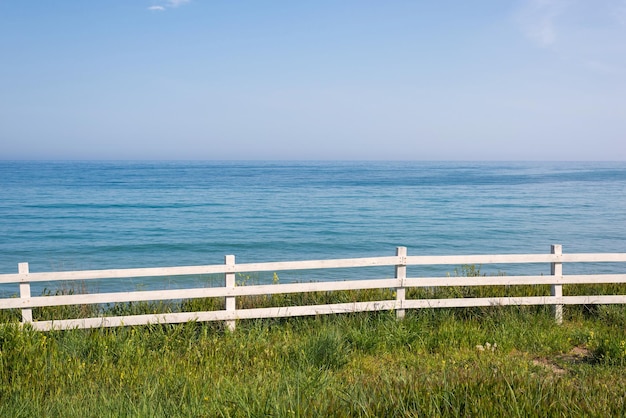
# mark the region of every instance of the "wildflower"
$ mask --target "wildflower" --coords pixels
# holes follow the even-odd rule
[[[494,352],[497,348],[497,343],[494,342],[493,344],[487,342],[483,345],[480,344],[475,346],[476,350],[481,352],[485,351],[489,351]]]

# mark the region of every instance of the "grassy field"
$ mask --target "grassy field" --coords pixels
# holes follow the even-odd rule
[[[137,416],[154,417],[190,416],[205,417],[429,416],[626,416],[626,307],[620,306],[566,307],[564,324],[556,325],[550,307],[501,307],[407,311],[406,319],[398,321],[393,312],[353,314],[278,320],[241,321],[233,333],[217,323],[195,323],[41,333],[17,327],[16,323],[0,326],[0,417],[60,416],[67,417]],[[214,301],[195,301],[176,306],[141,304],[107,307],[117,313],[178,309]],[[348,293],[309,295],[310,302],[381,297],[373,292],[357,295]],[[503,288],[439,289],[441,298],[450,294],[471,296],[501,293]],[[266,299],[242,300],[241,304],[288,304],[296,296],[288,295],[272,301]],[[508,294],[533,294],[547,289],[523,287],[508,289]],[[625,293],[626,289],[615,286],[593,287],[595,293]],[[564,293],[575,294],[591,289],[570,286]],[[53,313],[41,310],[35,316],[48,317]],[[3,318],[10,321],[12,313],[5,311]]]

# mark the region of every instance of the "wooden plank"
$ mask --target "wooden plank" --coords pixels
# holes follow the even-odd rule
[[[238,310],[234,312],[221,311],[156,314],[116,317],[106,317],[49,321],[40,321],[32,323],[33,328],[39,330],[110,327],[152,324],[181,323],[192,321],[223,321],[239,319],[252,319],[288,317],[375,311],[384,311],[399,309],[450,308],[525,305],[582,304],[626,304],[626,295],[595,295],[593,296],[566,296],[559,298],[551,296],[527,297],[469,298],[404,300],[399,307],[397,300],[391,300],[321,305],[265,308]]]
[[[536,297],[507,297],[485,298],[463,298],[441,299],[407,299],[403,306],[408,309],[435,308],[451,308],[474,307],[502,306],[515,305],[550,305],[560,301],[551,296],[540,296]]]
[[[20,296],[20,300],[24,301],[25,300],[31,297],[31,290],[29,282],[20,282],[19,286]],[[22,309],[21,313],[22,315],[22,324],[32,322],[32,309]],[[29,269],[29,263],[18,263],[18,273],[25,276],[28,275]]]
[[[193,275],[218,274],[227,272],[230,267],[223,265],[209,265],[205,266],[194,266],[172,267],[119,269],[97,270],[71,271],[49,272],[42,272],[30,273],[25,276],[17,274],[10,274],[0,275],[0,284],[9,283],[18,283],[22,281],[34,282],[49,281],[67,281],[101,279],[129,278],[170,276]]]
[[[383,279],[381,280],[370,280],[279,284],[242,286],[231,288],[222,287],[210,288],[175,289],[151,291],[118,292],[108,293],[47,296],[32,297],[25,299],[14,298],[0,299],[0,309],[6,309],[32,307],[114,303],[203,298],[239,296],[252,296],[291,293],[373,289],[384,288],[395,288],[399,282],[395,279]]]
[[[563,277],[563,268],[561,262],[552,262],[551,265],[551,276],[558,279]],[[556,324],[562,324],[563,320],[563,304],[557,304],[553,306]],[[551,284],[551,296],[558,298],[562,298],[563,294],[562,284],[556,283]],[[551,245],[551,253],[558,256],[562,255],[562,245]]]
[[[193,321],[209,321],[224,320],[228,318],[224,311],[216,311],[212,312],[189,312],[181,313],[153,314],[126,316],[106,317],[45,321],[37,321],[32,324],[33,328],[39,330],[46,331],[54,329],[57,330],[92,328],[144,325],[150,324],[183,323]]]
[[[409,278],[405,279],[405,286],[410,287],[442,287],[465,286],[476,286],[499,285],[511,286],[516,285],[540,285],[563,284],[593,284],[616,283],[626,283],[626,274],[597,274],[595,275],[568,275],[560,277],[554,277],[549,275],[509,276],[490,276],[468,277],[435,277]]]
[[[605,304],[626,304],[626,295],[587,295],[585,296],[563,296],[560,301],[560,303],[570,305],[582,305]]]
[[[274,308],[265,308],[237,310],[237,319],[245,319],[278,318],[300,316],[311,316],[329,314],[335,314],[372,311],[388,311],[400,308],[395,300],[386,300],[382,301],[373,301],[363,302],[343,303],[324,305],[298,306]]]
[[[238,286],[233,292],[238,296],[245,296],[279,294],[290,293],[313,292],[356,290],[388,288],[393,288],[398,286],[401,282],[393,278],[381,279],[352,280],[340,281],[316,282],[281,284]]]
[[[519,306],[528,305],[553,305],[557,304],[576,305],[585,304],[589,305],[594,304],[626,304],[626,295],[594,295],[592,296],[565,296],[561,297],[549,296],[517,297],[475,298],[435,299],[411,299],[405,301],[404,307],[408,309],[433,308],[451,308],[474,307],[503,306],[508,306],[515,305]]]
[[[0,309],[4,309],[28,307],[58,306],[88,304],[96,304],[149,301],[201,298],[206,297],[222,297],[227,295],[228,292],[224,287],[219,288],[172,289],[171,290],[151,291],[117,292],[110,293],[67,295],[45,296],[33,297],[21,300],[16,298],[4,299],[0,299]]]
[[[562,254],[562,263],[583,262],[626,262],[626,253],[571,253],[569,254]]]
[[[393,266],[399,262],[399,258],[395,256],[388,257],[352,258],[346,259],[314,260],[279,262],[249,263],[245,264],[172,267],[125,269],[97,270],[50,272],[31,273],[27,275],[11,274],[0,275],[0,284],[7,283],[18,283],[24,281],[32,282],[51,281],[65,281],[103,279],[173,276],[256,272],[294,270],[306,270],[340,268],[372,267],[379,266]]]
[[[54,329],[59,330],[79,328],[91,328],[125,326],[172,323],[183,323],[193,321],[224,321],[240,319],[250,319],[275,318],[356,312],[392,310],[396,307],[396,300],[348,303],[325,305],[302,306],[281,308],[265,308],[238,310],[234,312],[221,311],[205,312],[193,312],[126,316],[114,317],[105,317],[48,321],[37,321],[32,324],[34,329],[45,331]]]
[[[6,274],[0,275],[0,284],[10,283],[52,281],[60,280],[64,281],[140,277],[151,277],[216,274],[273,271],[366,267],[385,266],[394,266],[402,262],[398,256],[358,258],[323,260],[312,260],[281,262],[273,262],[238,264],[234,266],[216,265],[144,268],[73,271],[30,273],[26,275],[16,274]],[[551,254],[526,254],[480,255],[428,256],[406,256],[406,265],[451,265],[474,264],[508,264],[531,263],[574,262],[626,262],[626,253],[586,254],[564,254],[560,256]]]
[[[402,304],[406,297],[406,288],[404,284],[406,277],[406,265],[407,247],[397,247],[396,251],[396,255],[402,258],[402,262],[395,266],[395,277],[398,281],[399,285],[396,289],[396,301],[398,306],[402,306]],[[401,319],[405,317],[405,309],[396,309],[396,318]]]
[[[560,279],[554,281],[555,283],[568,284],[595,284],[622,283],[626,283],[626,274],[588,274],[586,275],[568,275],[564,276]]]
[[[407,256],[407,265],[453,265],[476,264],[507,264],[530,263],[548,263],[558,261],[558,257],[551,254],[508,254],[504,255],[464,255],[442,256]]]
[[[237,264],[233,270],[238,273],[251,272],[278,271],[293,270],[312,270],[323,269],[346,268],[368,267],[387,266],[394,266],[400,262],[400,258],[396,256],[389,256],[385,257],[355,258],[320,260],[314,260],[279,262]]]
[[[235,288],[236,284],[235,273],[225,273],[225,288],[232,292]],[[230,313],[234,313],[236,309],[236,299],[233,295],[225,298],[225,307],[226,311]],[[235,265],[235,255],[225,255],[225,264],[231,267]],[[236,320],[226,320],[226,326],[230,331],[234,331],[236,326]]]

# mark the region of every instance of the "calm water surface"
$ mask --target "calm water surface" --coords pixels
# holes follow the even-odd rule
[[[0,162],[0,273],[16,273],[18,262],[29,262],[31,271],[70,270],[211,264],[222,263],[225,254],[235,254],[238,262],[248,262],[393,255],[396,246],[407,246],[409,254],[546,253],[552,243],[562,244],[565,252],[626,252],[626,163],[331,162],[4,162]],[[550,272],[547,266],[526,266],[541,272]],[[608,265],[600,267],[611,272],[622,267]],[[515,273],[517,267],[506,266],[506,273]],[[177,279],[168,284],[174,286],[187,279]]]

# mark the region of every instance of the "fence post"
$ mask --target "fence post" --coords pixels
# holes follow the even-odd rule
[[[406,296],[406,290],[404,286],[404,280],[406,277],[406,265],[407,247],[396,247],[396,255],[401,257],[400,263],[395,266],[395,278],[398,279],[400,286],[396,288],[396,306],[402,306]],[[397,319],[402,319],[405,315],[405,309],[396,309],[396,315]]]
[[[235,274],[234,272],[226,272],[225,275],[225,287],[229,288],[234,289],[236,285]],[[236,308],[236,300],[235,296],[225,297],[225,308],[227,312],[235,312]],[[235,255],[225,255],[225,264],[228,266],[235,266]],[[236,326],[236,319],[225,321],[227,327],[230,331],[234,331]]]
[[[26,299],[31,297],[31,292],[30,283],[27,281],[21,281],[19,285],[20,295],[20,299]],[[26,323],[32,323],[32,309],[22,309],[22,325]],[[18,274],[28,275],[29,271],[29,263],[18,263]]]
[[[563,273],[562,266],[562,262],[552,262],[551,265],[551,275],[557,278],[562,278]],[[563,320],[563,304],[555,304],[554,307],[555,320],[557,324],[562,324]],[[563,297],[562,284],[551,284],[551,296],[559,298]],[[562,253],[562,245],[551,245],[551,254],[559,256],[559,260]]]

